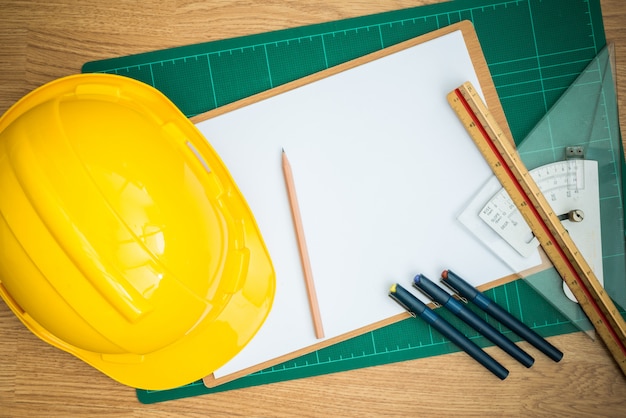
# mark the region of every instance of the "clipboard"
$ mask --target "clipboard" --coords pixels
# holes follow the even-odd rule
[[[508,126],[484,57],[474,29],[469,21],[464,21],[447,27],[410,40],[312,75],[219,108],[192,118],[193,122],[197,124],[210,120],[267,100],[303,87],[310,86],[317,82],[358,68],[409,49],[457,32],[461,33],[479,84],[483,92],[485,99],[497,120],[508,132]],[[215,387],[254,372],[322,348],[326,347],[406,318],[406,314],[402,313],[351,331],[272,359],[220,377],[211,375],[202,380],[207,387]],[[519,278],[519,274],[513,274],[496,283],[499,284]],[[380,298],[385,298],[383,293]],[[211,137],[207,138],[211,142]]]

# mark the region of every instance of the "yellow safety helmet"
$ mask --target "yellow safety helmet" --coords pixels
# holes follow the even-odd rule
[[[0,119],[0,295],[16,315],[37,336],[52,345],[69,352],[123,384],[144,389],[167,389],[186,384],[208,375],[231,359],[249,342],[267,317],[274,297],[275,276],[271,261],[250,209],[218,156],[191,122],[166,97],[152,87],[126,77],[101,74],[84,74],[61,78],[33,91],[15,104]]]

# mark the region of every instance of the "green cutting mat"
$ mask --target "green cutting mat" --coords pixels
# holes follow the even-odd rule
[[[522,140],[562,93],[606,43],[599,0],[528,0],[524,1],[459,0],[451,2],[322,24],[195,45],[84,64],[83,72],[104,72],[125,75],[145,82],[161,90],[189,117],[316,72],[465,19],[471,20],[474,24],[514,137],[518,143]]]
[[[599,0],[525,0],[513,1],[459,0],[451,2],[316,25],[88,63],[83,68],[83,72],[105,72],[130,76],[157,87],[167,95],[190,117],[343,62],[465,19],[471,20],[474,24],[512,132],[517,144],[523,139],[578,75],[606,44]],[[421,322],[410,319],[366,334],[242,378],[214,389],[207,389],[201,381],[169,391],[137,391],[140,402],[150,403],[256,385],[453,352],[456,348]],[[490,295],[545,337],[575,331],[577,327],[543,300],[523,281],[516,281],[489,291]],[[446,315],[448,319],[481,345],[490,344],[464,325]],[[553,270],[541,274],[554,275]]]

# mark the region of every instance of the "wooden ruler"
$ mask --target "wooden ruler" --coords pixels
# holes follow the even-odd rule
[[[515,148],[513,141],[506,136],[493,117],[471,83],[468,82],[448,94],[448,101],[459,117],[472,139],[526,221],[554,266],[569,287],[624,374],[626,374],[626,324],[612,301],[579,251],[541,191],[522,162]]]

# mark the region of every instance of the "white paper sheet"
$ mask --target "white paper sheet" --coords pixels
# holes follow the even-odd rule
[[[410,288],[414,275],[421,273],[436,281],[444,268],[453,269],[477,285],[511,274],[511,269],[477,241],[456,219],[466,203],[492,173],[446,101],[446,94],[468,80],[480,89],[461,31],[450,34],[232,112],[199,123],[198,127],[223,159],[253,211],[271,255],[277,275],[277,290],[274,304],[266,323],[239,355],[214,374],[218,378],[317,343],[314,333],[281,166],[281,149],[285,149],[292,165],[326,338],[334,337],[398,314],[403,310],[387,296],[389,287],[396,281]]]

